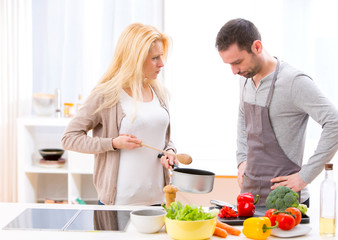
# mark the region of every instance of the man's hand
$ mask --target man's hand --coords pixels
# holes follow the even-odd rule
[[[244,173],[246,166],[246,161],[242,162],[238,167],[238,175],[237,179],[239,187],[242,188],[243,179],[244,177]]]
[[[112,146],[116,149],[127,149],[132,150],[136,148],[142,147],[141,142],[141,140],[132,135],[128,134],[119,134],[121,135],[113,139],[112,140]]]
[[[304,188],[306,187],[307,183],[302,180],[299,175],[299,173],[297,173],[287,176],[281,176],[274,178],[273,177],[270,181],[273,183],[275,183],[271,188],[273,191],[276,187],[280,186],[284,186],[288,187],[293,190],[293,191],[298,192]]]

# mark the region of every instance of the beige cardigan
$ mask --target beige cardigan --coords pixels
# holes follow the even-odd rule
[[[61,141],[64,149],[84,153],[95,154],[94,170],[93,177],[93,182],[98,194],[98,199],[103,203],[108,205],[114,203],[117,190],[117,180],[119,167],[120,153],[119,149],[115,150],[112,146],[112,138],[118,137],[122,119],[125,115],[122,110],[120,103],[118,103],[114,106],[93,114],[104,101],[103,97],[95,96],[86,100],[86,101],[74,118],[71,121],[67,127]],[[170,123],[166,133],[165,146],[165,150],[170,149],[176,151],[170,139]],[[166,186],[169,182],[169,171],[165,168],[163,168],[164,174],[164,182]],[[165,103],[160,101],[161,106],[169,113]],[[88,136],[87,132],[92,129],[93,137]]]

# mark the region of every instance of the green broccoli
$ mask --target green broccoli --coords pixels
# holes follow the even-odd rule
[[[284,211],[286,208],[291,207],[298,207],[299,204],[298,199],[299,195],[295,192],[289,188],[284,186],[278,186],[277,188],[270,192],[266,200],[266,208],[269,209],[276,209],[280,211]]]

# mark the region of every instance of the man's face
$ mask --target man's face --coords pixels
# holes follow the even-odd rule
[[[237,43],[233,44],[227,49],[223,51],[219,51],[219,53],[224,63],[229,64],[230,64],[233,74],[237,74],[246,78],[251,78],[255,76],[260,70],[261,68],[261,64],[257,56],[253,53],[249,53],[245,50],[241,50],[239,49]]]

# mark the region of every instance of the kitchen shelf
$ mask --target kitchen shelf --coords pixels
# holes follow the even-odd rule
[[[87,171],[83,170],[79,171],[73,171],[75,170],[71,171],[71,174],[83,174],[85,175],[88,174],[86,175],[90,174],[88,175],[93,174],[93,170],[89,170]]]
[[[59,174],[68,174],[68,170],[65,168],[64,167],[60,168],[46,168],[38,166],[32,166],[25,169],[26,174],[27,173],[42,173]]]
[[[44,148],[61,148],[61,139],[64,131],[71,119],[69,118],[55,118],[39,117],[31,116],[33,117],[22,118],[18,119],[18,146],[17,150],[18,160],[18,201],[24,203],[35,203],[43,201],[45,199],[66,200],[70,203],[74,202],[74,199],[79,198],[93,202],[97,202],[97,194],[93,184],[93,176],[94,158],[92,154],[83,154],[70,151],[65,151],[62,158],[66,159],[65,165],[57,168],[44,167],[39,165],[39,161],[41,157],[38,150]]]

